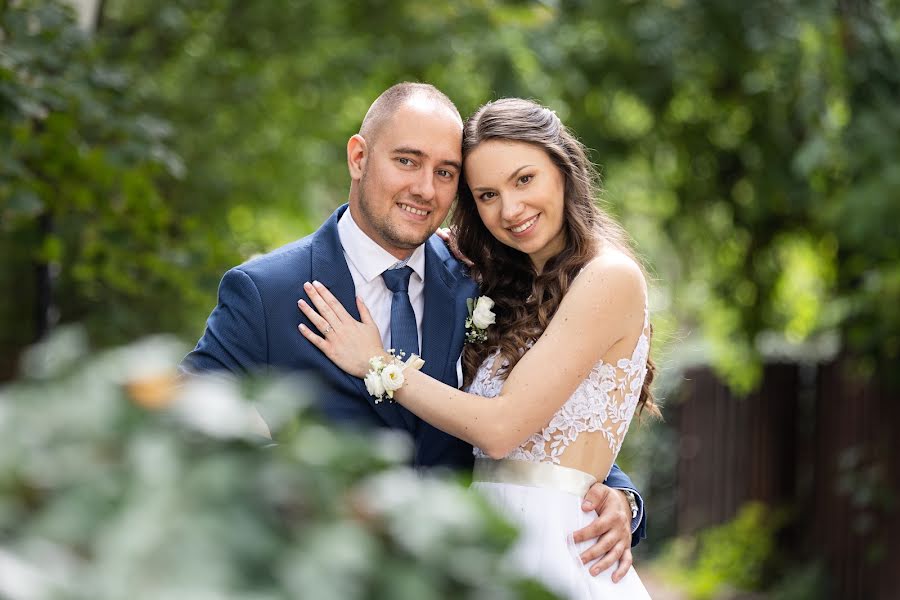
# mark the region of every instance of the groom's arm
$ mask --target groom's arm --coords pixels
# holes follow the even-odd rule
[[[263,367],[268,363],[265,318],[262,300],[256,285],[247,273],[239,268],[233,268],[223,275],[218,292],[218,302],[208,319],[205,331],[194,350],[183,359],[182,368],[189,373],[207,371],[229,371],[236,374],[243,374]]]

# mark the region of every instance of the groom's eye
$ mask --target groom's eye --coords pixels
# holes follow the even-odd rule
[[[405,166],[409,166],[413,165],[413,161],[411,159],[404,157],[400,157],[396,159],[399,163]]]

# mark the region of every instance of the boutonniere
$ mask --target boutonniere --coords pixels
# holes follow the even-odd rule
[[[495,303],[490,297],[484,296],[480,296],[477,300],[472,298],[467,299],[468,316],[465,322],[466,333],[465,340],[468,343],[484,343],[487,339],[487,328],[491,325],[495,323],[496,317],[495,313],[491,309]]]

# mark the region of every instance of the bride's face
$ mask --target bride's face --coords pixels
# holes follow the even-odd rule
[[[472,192],[481,219],[492,235],[505,245],[528,254],[538,271],[542,270],[545,263],[563,249],[565,244],[564,219],[565,176],[540,146],[522,142],[490,140],[480,144],[466,157],[464,168],[467,183]]]

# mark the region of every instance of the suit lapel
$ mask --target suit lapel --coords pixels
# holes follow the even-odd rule
[[[444,262],[432,246],[433,239],[429,239],[425,246],[425,261],[424,310],[422,328],[422,358],[426,361],[422,371],[434,378],[455,386],[455,365],[458,355],[450,356],[455,329],[462,324],[457,323],[458,312],[455,308],[454,282],[456,278],[446,267]],[[450,381],[447,376],[448,365],[452,360],[454,376]]]
[[[355,319],[360,319],[355,299],[356,295],[353,279],[346,261],[338,233],[337,223],[348,205],[344,205],[336,210],[316,234],[312,245],[310,273],[314,279],[325,285]],[[399,404],[390,402],[375,403],[375,398],[368,393],[362,380],[342,373],[351,380],[358,391],[369,403],[378,416],[389,426],[414,432],[416,418]]]

